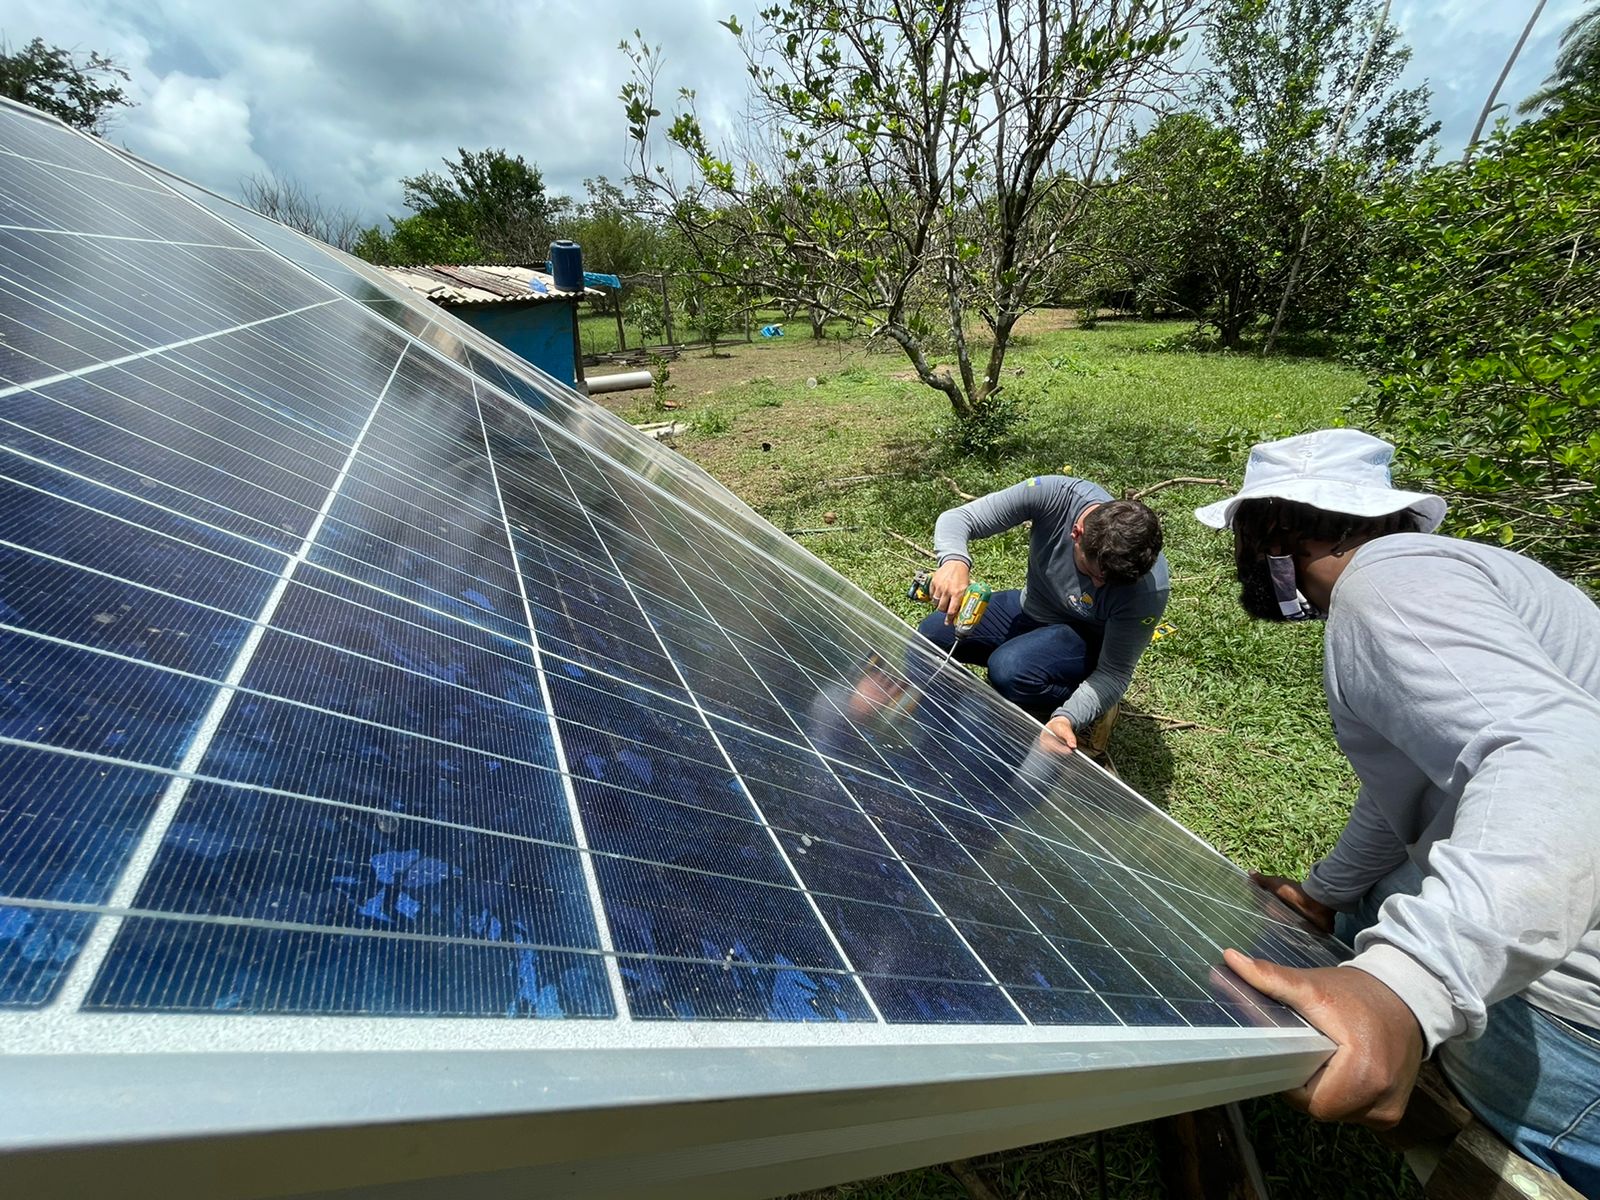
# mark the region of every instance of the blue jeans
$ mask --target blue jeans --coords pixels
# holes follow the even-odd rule
[[[955,660],[987,667],[989,682],[996,691],[1041,721],[1047,720],[1094,669],[1101,643],[1101,631],[1091,625],[1044,623],[1022,612],[1020,590],[995,592],[980,623],[967,637],[958,639],[942,612],[935,611],[920,622],[918,631],[943,653],[955,645]]]
[[[1523,1156],[1557,1174],[1586,1196],[1600,1198],[1600,1030],[1566,1021],[1512,996],[1490,1007],[1485,1034],[1475,1041],[1452,1039],[1436,1050],[1436,1061],[1469,1109]],[[1336,933],[1347,942],[1376,921],[1381,902],[1391,894],[1419,892],[1423,875],[1408,861],[1372,888],[1355,912],[1338,915]]]

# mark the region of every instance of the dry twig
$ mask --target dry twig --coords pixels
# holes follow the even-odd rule
[[[1124,489],[1124,499],[1133,500],[1141,500],[1146,496],[1168,487],[1184,485],[1211,485],[1231,488],[1231,483],[1225,478],[1176,477],[1163,481],[1140,490]]]
[[[1125,717],[1150,720],[1159,724],[1168,731],[1185,730],[1196,730],[1221,734],[1227,732],[1221,729],[1204,725],[1196,722],[1179,719],[1160,714],[1138,711],[1123,707],[1120,714]]]
[[[948,476],[941,475],[939,478],[948,485],[953,492],[960,498],[965,501],[971,501],[977,499],[977,497],[962,490],[958,485],[955,480]]]
[[[885,530],[889,535],[919,552],[927,558],[936,560],[937,556],[933,551],[922,546],[904,535],[892,530]]]
[[[948,1170],[963,1186],[972,1200],[999,1200],[997,1194],[987,1185],[966,1160],[955,1160],[946,1164]]]

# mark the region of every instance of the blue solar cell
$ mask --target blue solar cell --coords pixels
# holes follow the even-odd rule
[[[483,925],[507,946],[468,941],[349,934],[135,917],[125,920],[113,950],[83,1006],[87,1010],[151,1010],[251,1014],[329,1014],[386,1016],[554,1018],[611,1017],[615,1012],[599,956],[516,946],[520,930],[495,930],[490,919]]]
[[[14,904],[0,905],[0,1008],[35,1008],[46,1004],[52,997],[66,972],[70,970],[95,919],[92,915],[77,912],[53,910]]]
[[[211,785],[196,785],[187,792],[132,905],[147,913],[171,912],[299,925],[486,941],[518,941],[547,948],[598,949],[598,939],[576,851],[519,838],[476,832],[392,813]]]

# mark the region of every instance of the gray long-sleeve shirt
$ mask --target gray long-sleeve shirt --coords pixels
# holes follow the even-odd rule
[[[940,564],[955,557],[972,564],[967,543],[1031,521],[1029,559],[1022,601],[1023,612],[1045,623],[1075,622],[1103,627],[1103,638],[1096,667],[1054,715],[1066,715],[1076,729],[1084,729],[1124,695],[1139,657],[1151,640],[1155,626],[1165,610],[1171,588],[1165,558],[1159,555],[1151,571],[1131,584],[1098,587],[1077,569],[1070,530],[1086,508],[1113,500],[1103,488],[1086,480],[1057,475],[1035,477],[942,513],[935,526],[934,545]]]
[[[1347,908],[1409,855],[1426,877],[1420,895],[1390,897],[1375,924],[1358,938],[1353,963],[1380,978],[1404,1000],[1419,1019],[1429,1051],[1449,1037],[1482,1033],[1487,1006],[1515,993],[1548,1012],[1592,1027],[1600,1025],[1600,610],[1579,591],[1529,559],[1500,549],[1434,535],[1385,536],[1359,548],[1333,589],[1325,641],[1325,688],[1338,739],[1362,783],[1352,816],[1335,849],[1313,869],[1305,885],[1308,895],[1335,908]]]

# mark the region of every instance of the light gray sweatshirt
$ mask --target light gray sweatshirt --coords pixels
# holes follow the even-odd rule
[[[1577,589],[1527,558],[1501,549],[1432,534],[1385,536],[1359,548],[1333,588],[1325,640],[1325,688],[1338,740],[1362,783],[1350,820],[1333,851],[1313,869],[1304,888],[1317,901],[1346,910],[1409,855],[1426,876],[1420,895],[1390,897],[1375,925],[1358,938],[1353,962],[1391,987],[1417,1015],[1429,1052],[1444,1039],[1482,1034],[1487,1006],[1515,993],[1544,1010],[1591,1027],[1600,1022],[1600,609]]]
[[[1167,561],[1159,554],[1152,570],[1131,584],[1098,588],[1077,569],[1070,530],[1084,509],[1113,500],[1109,493],[1090,481],[1057,475],[1035,477],[942,513],[935,526],[934,547],[940,563],[956,557],[970,564],[969,539],[990,536],[1031,520],[1029,559],[1021,606],[1026,614],[1044,623],[1074,622],[1103,627],[1103,639],[1094,670],[1054,714],[1067,716],[1076,729],[1084,729],[1121,698],[1167,604],[1170,588]]]

